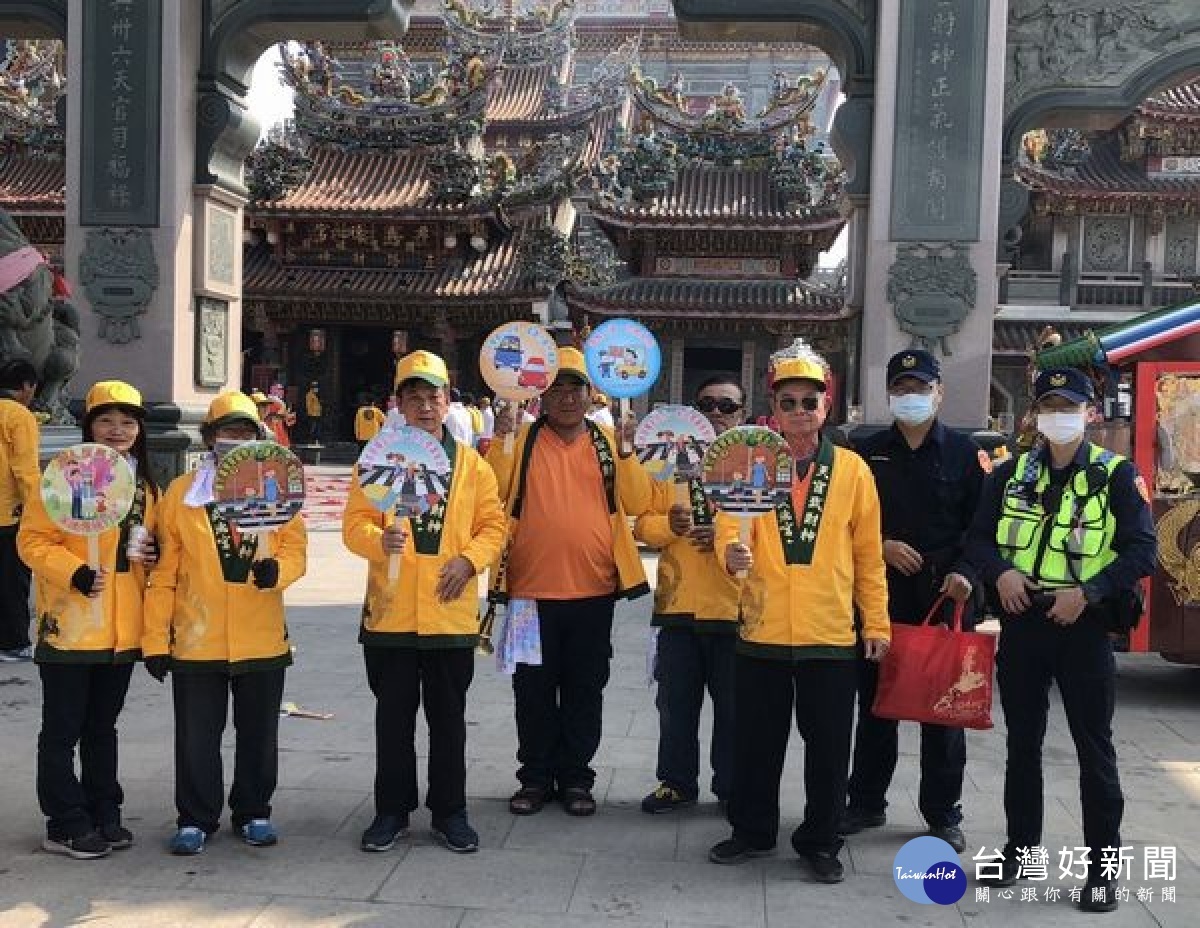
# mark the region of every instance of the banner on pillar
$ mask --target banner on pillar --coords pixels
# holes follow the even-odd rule
[[[81,127],[81,225],[86,226],[128,226],[155,227],[159,222],[159,178],[162,17],[161,0],[90,0],[82,5],[82,77],[78,87],[82,98]]]
[[[988,5],[972,0],[901,0],[900,14],[890,236],[893,241],[978,241],[980,237],[980,194],[987,65]]]

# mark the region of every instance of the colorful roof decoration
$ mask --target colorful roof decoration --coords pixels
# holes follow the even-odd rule
[[[629,315],[649,319],[679,316],[720,319],[734,315],[745,318],[807,320],[835,320],[845,318],[851,314],[839,297],[801,281],[781,279],[760,279],[738,280],[677,277],[632,277],[605,288],[587,288],[568,286],[568,297],[573,309],[584,313],[600,315]]]
[[[55,40],[0,40],[0,155],[7,156],[16,152],[29,152],[35,154],[55,153],[61,156],[64,142],[63,133],[57,118],[57,106],[65,85],[65,58],[62,43]]]

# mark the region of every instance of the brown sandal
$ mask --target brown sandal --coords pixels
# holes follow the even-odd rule
[[[543,809],[549,797],[548,791],[544,788],[535,786],[523,786],[509,800],[510,813],[517,815],[535,815]]]
[[[580,817],[594,815],[597,809],[597,804],[589,789],[582,787],[570,787],[563,790],[562,795],[563,808],[568,815]]]

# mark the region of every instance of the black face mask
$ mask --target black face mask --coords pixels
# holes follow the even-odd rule
[[[712,397],[705,397],[695,402],[695,408],[704,413],[710,413],[718,410],[721,414],[728,415],[735,413],[743,408],[743,404],[739,403],[728,398],[720,398],[719,400]]]

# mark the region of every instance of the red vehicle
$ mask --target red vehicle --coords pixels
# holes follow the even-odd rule
[[[516,384],[520,387],[544,390],[549,387],[549,378],[545,359],[537,356],[529,358],[519,372]]]

